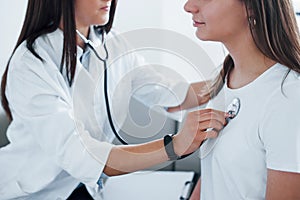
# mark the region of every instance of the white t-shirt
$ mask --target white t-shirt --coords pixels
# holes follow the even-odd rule
[[[213,149],[201,161],[201,200],[232,200],[251,199],[256,200],[265,199],[266,186],[267,180],[267,169],[300,173],[300,85],[300,75],[291,71],[284,81],[282,86],[282,82],[288,70],[286,67],[279,64],[275,64],[255,80],[249,84],[239,89],[229,89],[226,83],[222,91],[209,103],[209,107],[225,111],[228,105],[236,97],[240,99],[241,105],[239,113],[221,132],[217,139],[210,139],[201,146],[202,156],[209,146],[216,143]]]

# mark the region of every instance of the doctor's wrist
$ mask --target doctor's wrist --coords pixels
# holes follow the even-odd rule
[[[163,139],[165,151],[170,161],[176,160],[180,159],[180,156],[176,153],[175,152],[173,136],[172,134],[167,134],[169,135],[165,135]]]
[[[166,135],[164,138],[164,144],[166,153],[170,161],[179,160],[184,158],[192,154],[194,152],[188,152],[189,147],[186,146],[182,139],[180,139],[178,135]]]
[[[182,155],[184,155],[186,148],[182,145],[182,141],[181,143],[179,136],[178,138],[178,134],[174,135],[173,136],[173,141],[174,151],[177,156],[178,154],[179,159]]]

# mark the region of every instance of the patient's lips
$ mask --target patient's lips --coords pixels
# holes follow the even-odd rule
[[[193,26],[196,27],[200,27],[205,25],[205,22],[201,21],[202,20],[193,19]]]

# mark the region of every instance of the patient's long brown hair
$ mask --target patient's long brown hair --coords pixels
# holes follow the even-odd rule
[[[289,69],[300,73],[300,45],[299,32],[293,7],[291,0],[241,0],[245,4],[248,16],[251,33],[256,45],[261,52],[267,57],[289,68]],[[217,95],[225,83],[225,79],[234,66],[233,58],[228,54],[223,63],[223,67],[216,79],[215,79],[208,95],[212,98]]]
[[[1,103],[9,119],[12,120],[12,116],[9,107],[9,103],[6,97],[5,92],[6,87],[8,70],[11,58],[15,51],[22,42],[26,41],[26,45],[29,50],[34,56],[43,61],[43,58],[38,55],[34,48],[34,41],[40,36],[55,31],[59,26],[61,18],[63,16],[63,25],[64,29],[63,31],[64,37],[63,52],[61,60],[61,72],[65,71],[70,87],[72,84],[76,69],[76,53],[77,55],[75,16],[74,0],[28,0],[28,2],[26,14],[22,29],[18,39],[17,43],[9,60],[2,78],[1,87]],[[107,33],[109,32],[112,26],[117,2],[117,0],[112,0],[112,3],[110,11],[110,17],[108,22],[106,25],[97,27],[97,29],[101,29]],[[62,63],[66,63],[65,67]]]

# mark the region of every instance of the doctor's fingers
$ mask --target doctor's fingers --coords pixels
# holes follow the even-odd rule
[[[218,121],[222,124],[225,125],[226,123],[226,117],[228,117],[228,114],[222,111],[215,110],[211,109],[205,109],[203,110],[194,111],[193,114],[197,116],[198,116],[198,121],[201,122],[209,121],[214,120]]]
[[[207,109],[206,109],[194,111],[196,115],[198,115],[203,121],[205,120],[212,119],[216,119],[225,123],[225,118],[228,117],[228,114],[224,112],[219,110],[216,110],[209,108]]]
[[[193,111],[195,112],[191,112],[188,114],[183,127],[184,127],[185,130],[190,130],[188,131],[195,134],[194,136],[200,131],[204,132],[208,130],[209,129],[214,129],[215,131],[219,131],[224,127],[225,121],[224,113],[221,113],[219,110],[218,113],[212,113],[210,112],[202,114],[199,114],[200,111]]]
[[[213,130],[218,131],[218,132],[224,128],[224,124],[218,120],[214,119],[210,119],[212,120],[201,121],[199,122],[198,131],[204,131]]]
[[[207,131],[203,131],[199,130],[197,134],[197,137],[198,135],[200,142],[201,140],[203,141],[209,138],[214,138],[218,137],[220,131],[219,131],[215,129],[208,129]]]
[[[214,120],[219,122],[220,123],[224,126],[225,126],[227,122],[226,121],[226,116],[228,115],[222,112],[222,113],[209,112],[211,113],[206,113],[199,115],[199,123],[203,123],[209,121],[214,121]]]

